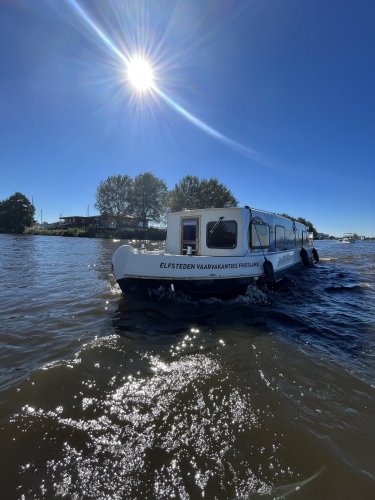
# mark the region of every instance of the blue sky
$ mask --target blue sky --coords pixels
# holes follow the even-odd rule
[[[171,189],[186,174],[217,178],[229,188],[241,204],[307,218],[321,232],[338,235],[348,231],[375,237],[374,191],[375,187],[375,2],[371,0],[234,0],[135,1],[111,0],[0,0],[0,200],[19,190],[35,202],[38,220],[53,222],[61,215],[94,215],[95,192],[99,182],[114,174],[136,175],[149,171],[164,180]],[[155,84],[160,91],[136,94],[126,80],[126,61],[135,55],[144,55],[154,68]]]

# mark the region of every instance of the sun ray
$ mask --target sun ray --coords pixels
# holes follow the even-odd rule
[[[275,163],[266,158],[266,156],[247,146],[226,136],[189,112],[165,93],[155,84],[153,68],[144,56],[126,57],[113,41],[95,22],[76,0],[65,0],[96,34],[102,42],[120,61],[123,65],[125,62],[126,81],[131,84],[134,89],[137,93],[144,93],[147,91],[153,91],[154,96],[157,95],[172,109],[183,117],[189,122],[208,135],[241,154],[269,168],[275,169]]]
[[[119,50],[113,42],[100,28],[87,13],[80,5],[76,0],[66,0],[74,9],[78,14],[91,28],[99,37],[110,50],[126,64],[130,63],[127,57]]]

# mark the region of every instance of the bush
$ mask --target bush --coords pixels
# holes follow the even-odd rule
[[[91,227],[87,229],[75,228],[44,229],[32,227],[25,230],[25,234],[52,236],[77,237],[104,238],[107,239],[113,238],[120,239],[152,240],[164,241],[166,238],[166,230],[164,229],[153,228],[145,229],[126,229],[122,230],[98,228]]]

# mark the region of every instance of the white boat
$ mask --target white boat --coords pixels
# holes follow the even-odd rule
[[[292,269],[303,264],[307,266],[319,260],[311,235],[305,225],[276,214],[247,207],[241,208],[217,208],[181,211],[168,214],[165,250],[161,251],[137,249],[130,245],[123,245],[116,250],[112,259],[112,269],[117,282],[124,293],[129,293],[161,291],[183,292],[188,295],[199,296],[223,296],[245,294],[248,286],[259,280],[276,282]]]
[[[344,234],[340,241],[343,243],[354,243],[356,241],[354,237],[353,233],[344,233]]]

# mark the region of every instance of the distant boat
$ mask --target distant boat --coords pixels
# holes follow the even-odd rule
[[[343,237],[339,240],[343,243],[353,243],[357,240],[354,237],[353,233],[344,233]]]
[[[307,266],[320,259],[306,225],[282,216],[261,210],[250,209],[249,207],[237,208],[231,207],[181,211],[168,214],[165,251],[148,251],[143,248],[138,250],[130,245],[123,245],[116,250],[112,259],[113,274],[123,292],[131,294],[141,292],[150,295],[167,292],[180,292],[193,296],[233,296],[245,294],[249,285],[259,280],[274,282],[278,281],[295,267],[303,265]]]

